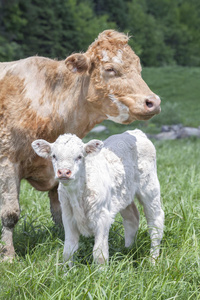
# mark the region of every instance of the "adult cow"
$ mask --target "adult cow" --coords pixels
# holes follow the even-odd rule
[[[57,196],[57,186],[51,162],[35,155],[31,147],[31,142],[36,139],[43,138],[53,143],[59,135],[68,132],[73,133],[81,138],[97,124],[106,119],[123,124],[127,124],[136,120],[146,120],[160,112],[160,98],[152,92],[141,77],[141,67],[139,58],[128,45],[128,36],[109,29],[100,34],[96,40],[89,47],[85,53],[73,54],[63,61],[58,61],[36,56],[14,62],[0,63],[0,189],[0,194],[2,230],[2,240],[4,245],[1,252],[5,258],[14,257],[13,236],[13,229],[19,218],[20,213],[19,196],[20,181],[24,178],[28,180],[32,186],[41,191],[49,191],[52,215],[55,221],[59,222],[61,217],[59,204]]]

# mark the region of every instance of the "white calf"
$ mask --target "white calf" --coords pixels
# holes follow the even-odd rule
[[[117,213],[121,213],[125,230],[125,246],[128,247],[132,244],[139,225],[139,213],[133,201],[135,195],[143,206],[149,229],[151,241],[151,258],[156,259],[159,254],[159,246],[163,235],[164,213],[161,207],[160,198],[160,188],[157,176],[156,163],[156,152],[154,146],[140,130],[135,130],[112,136],[103,142],[99,140],[92,140],[85,145],[77,136],[70,134],[65,134],[61,136],[52,144],[44,140],[37,140],[32,143],[32,147],[39,156],[52,159],[55,174],[55,178],[59,181],[58,193],[62,211],[62,218],[65,231],[64,257],[71,267],[73,254],[78,248],[78,244],[80,233],[85,236],[94,235],[95,241],[93,252],[93,256],[95,261],[101,264],[108,261],[109,256],[108,247],[108,240],[109,230]]]

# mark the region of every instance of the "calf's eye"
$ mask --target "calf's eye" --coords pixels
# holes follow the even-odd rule
[[[82,155],[79,155],[77,158],[78,160],[82,159]]]
[[[53,159],[56,159],[56,157],[54,153],[52,156]]]

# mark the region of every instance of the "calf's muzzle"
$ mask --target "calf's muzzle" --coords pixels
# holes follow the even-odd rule
[[[58,169],[57,174],[57,178],[60,179],[65,179],[65,180],[70,178],[72,173],[71,170],[67,169],[63,168],[65,169]]]

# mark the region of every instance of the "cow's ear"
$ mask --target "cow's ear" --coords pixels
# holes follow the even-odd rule
[[[86,154],[93,153],[98,153],[102,148],[104,144],[102,141],[98,140],[92,140],[90,141],[86,144],[85,145],[84,149]]]
[[[40,139],[36,140],[32,142],[32,147],[34,151],[35,151],[37,155],[41,157],[46,158],[50,157],[51,153],[51,144],[44,140]]]
[[[90,66],[90,62],[89,58],[86,57],[86,55],[77,53],[78,54],[74,54],[66,58],[65,63],[67,68],[72,72],[76,73],[76,72],[80,73],[84,73],[88,71],[89,71]]]

